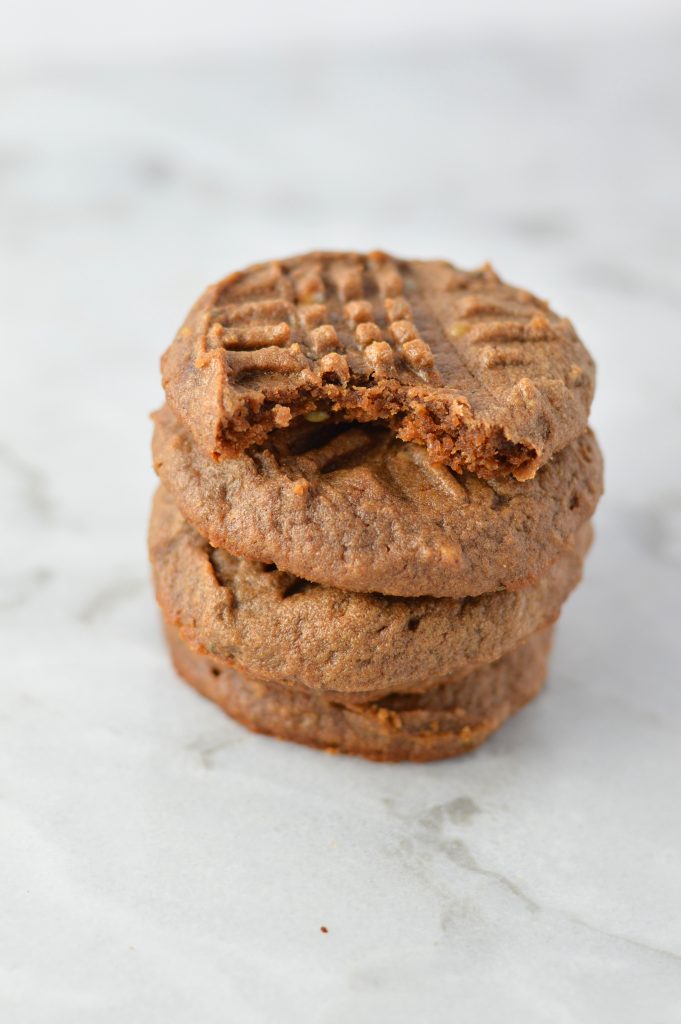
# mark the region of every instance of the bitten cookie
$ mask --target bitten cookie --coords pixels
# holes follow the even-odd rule
[[[352,754],[379,761],[427,761],[464,754],[477,746],[542,689],[544,683],[551,640],[551,629],[542,631],[500,659],[476,669],[452,682],[447,682],[422,694],[405,693],[355,705],[346,697],[330,697],[322,693],[250,678],[225,664],[190,651],[174,630],[167,628],[167,639],[176,669],[185,680],[239,722],[254,731],[338,753]]]
[[[470,597],[527,582],[545,571],[594,510],[602,490],[602,460],[595,439],[588,431],[561,451],[527,483],[509,479],[485,482],[468,473],[457,475],[445,466],[431,466],[425,448],[396,439],[389,430],[372,425],[302,423],[270,435],[267,446],[218,463],[201,453],[167,407],[156,413],[153,447],[155,469],[186,518],[214,545],[247,558],[268,562],[305,579],[345,589],[402,596]]]
[[[425,689],[467,667],[496,659],[536,631],[555,621],[566,598],[580,578],[583,559],[591,538],[590,527],[585,527],[538,582],[518,590],[487,594],[474,599],[392,598],[377,594],[359,594],[314,584],[277,570],[275,566],[243,560],[212,547],[182,517],[166,491],[160,487],[153,504],[149,541],[157,598],[167,622],[178,629],[183,641],[195,650],[234,665],[256,677],[296,683],[316,689],[342,691]]]
[[[306,415],[367,422],[381,420],[401,439],[425,446],[429,461],[490,478],[513,475],[518,481],[532,478],[540,466],[584,432],[593,392],[595,366],[572,326],[527,291],[504,284],[489,267],[467,273],[443,261],[406,261],[377,252],[366,255],[351,253],[316,253],[257,265],[231,275],[209,288],[200,298],[162,360],[163,383],[170,406],[204,452],[215,457],[231,456],[265,441],[270,433]]]

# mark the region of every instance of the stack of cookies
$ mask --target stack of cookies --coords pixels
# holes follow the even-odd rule
[[[172,659],[181,676],[244,725],[281,738],[379,760],[430,760],[469,751],[538,692],[545,679],[553,623],[579,578],[591,537],[590,521],[602,489],[601,455],[587,422],[594,384],[594,364],[570,324],[528,292],[502,283],[489,266],[467,273],[443,261],[403,261],[384,254],[318,253],[255,266],[231,275],[203,293],[161,362],[167,404],[155,415],[154,464],[161,481],[152,511],[149,552]]]

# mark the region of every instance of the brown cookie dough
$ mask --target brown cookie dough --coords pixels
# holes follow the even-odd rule
[[[214,545],[242,556],[268,562],[305,579],[350,590],[406,596],[465,597],[522,584],[544,572],[594,510],[602,490],[602,461],[595,439],[589,431],[561,451],[529,481],[521,483],[512,479],[485,482],[468,473],[458,476],[445,466],[431,466],[425,448],[400,441],[378,425],[303,424],[271,434],[266,448],[217,462],[201,454],[166,406],[157,413],[153,447],[155,469],[186,518]]]
[[[425,445],[429,460],[458,470],[467,469],[486,479],[513,475],[520,480],[531,479],[542,464],[584,432],[593,391],[595,366],[570,324],[529,293],[502,283],[490,267],[466,273],[443,261],[399,261],[379,252],[368,254],[317,253],[258,265],[231,275],[209,288],[199,299],[162,361],[163,382],[169,404],[203,451],[221,459],[262,443],[274,429],[286,427],[302,415],[358,421],[384,421],[399,438]]]
[[[523,588],[459,600],[446,598],[397,598],[374,594],[358,594],[315,584],[277,570],[275,566],[247,561],[210,546],[182,517],[166,491],[160,487],[153,504],[149,542],[157,598],[167,622],[177,627],[185,643],[200,653],[210,654],[260,678],[280,680],[323,690],[350,691],[415,689],[433,685],[465,667],[496,659],[536,631],[556,620],[563,602],[580,578],[583,558],[590,541],[590,526],[584,527],[560,557],[536,583]]]
[[[233,718],[254,731],[338,753],[352,754],[379,761],[428,761],[464,754],[477,746],[540,691],[545,681],[552,629],[543,630],[500,659],[469,672],[464,677],[429,690],[426,694],[401,693],[358,705],[345,698],[250,678],[221,662],[195,653],[183,643],[176,631],[168,628],[166,634],[175,668],[184,679]]]

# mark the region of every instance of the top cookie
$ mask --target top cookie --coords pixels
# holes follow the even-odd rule
[[[489,266],[467,273],[444,261],[405,261],[377,253],[317,253],[256,265],[212,285],[196,303],[162,361],[163,383],[169,404],[202,450],[216,458],[230,457],[264,441],[271,432],[301,417],[322,420],[385,421],[399,438],[425,445],[431,462],[471,471],[485,479],[513,476],[519,480],[532,478],[539,467],[584,431],[594,388],[594,364],[568,320],[560,318],[529,292],[503,284]]]

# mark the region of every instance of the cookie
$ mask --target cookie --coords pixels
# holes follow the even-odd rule
[[[200,452],[166,406],[156,416],[153,447],[155,469],[187,519],[216,546],[245,557],[271,563],[304,579],[351,590],[403,596],[469,597],[520,584],[538,576],[555,560],[571,537],[593,513],[602,489],[602,460],[595,439],[588,431],[561,451],[529,481],[482,481],[468,472],[458,476],[445,466],[431,466],[425,448],[398,440],[388,429],[369,425],[303,423],[271,434],[267,446],[218,463]]]
[[[541,465],[585,431],[594,385],[594,363],[568,320],[557,317],[546,304],[526,291],[502,283],[489,266],[467,273],[443,261],[407,261],[376,254],[318,253],[261,264],[230,275],[205,291],[161,361],[167,401],[203,451],[219,459],[264,443],[271,432],[304,417],[386,423],[399,438],[425,446],[429,460],[488,479],[512,475],[519,480],[531,479]]]
[[[474,749],[543,688],[551,642],[551,629],[540,632],[500,659],[476,669],[454,681],[446,682],[424,694],[396,694],[361,704],[309,690],[290,687],[280,683],[255,680],[214,659],[197,654],[184,644],[176,631],[167,628],[167,640],[176,671],[201,694],[219,705],[226,713],[253,731],[338,753],[358,755],[377,761],[427,761],[456,756]]]
[[[590,540],[590,526],[584,527],[560,557],[536,583],[520,589],[461,599],[437,598],[398,598],[375,594],[360,594],[318,585],[280,571],[274,565],[244,560],[212,547],[182,516],[165,490],[160,487],[153,504],[149,542],[157,598],[167,622],[177,627],[184,641],[199,653],[210,654],[257,677],[341,692],[426,688],[473,664],[494,660],[542,627],[556,620],[563,602],[580,578],[583,559]]]

